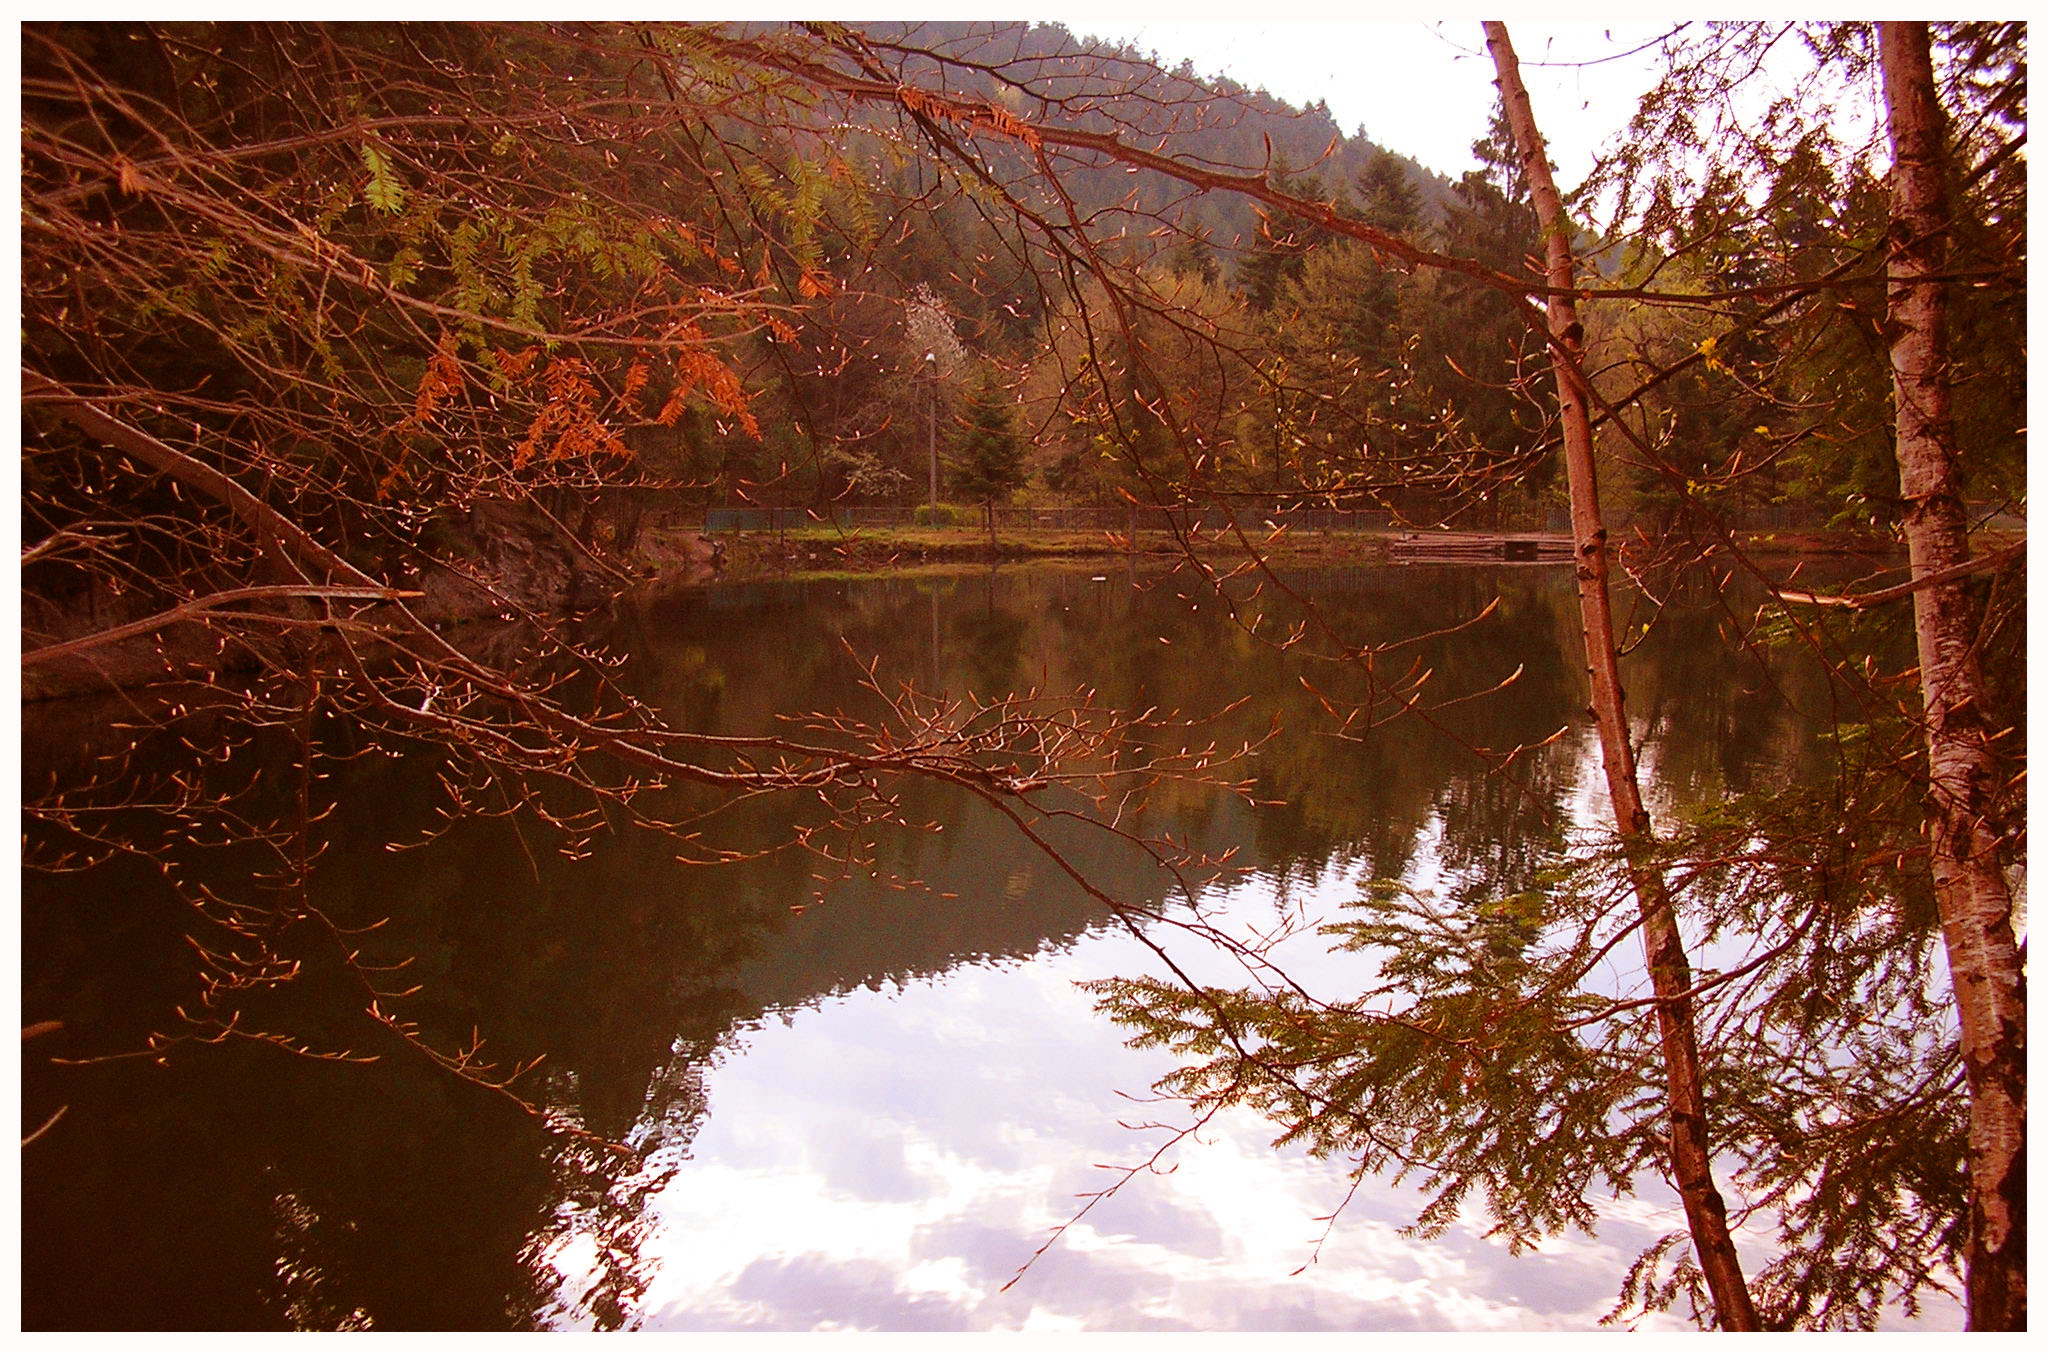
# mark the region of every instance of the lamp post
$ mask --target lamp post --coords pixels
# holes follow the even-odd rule
[[[928,423],[929,495],[931,525],[939,525],[938,510],[938,464],[936,452],[936,415],[937,369],[935,352],[927,351],[924,357],[929,392]]]

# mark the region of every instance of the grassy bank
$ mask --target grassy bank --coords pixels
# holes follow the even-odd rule
[[[1183,543],[1166,532],[1139,532],[1134,542],[1102,532],[1021,527],[997,530],[993,543],[986,531],[962,527],[890,527],[843,530],[827,526],[809,526],[780,532],[736,532],[717,535],[724,552],[720,576],[731,579],[773,576],[876,573],[977,564],[1067,560],[1171,559],[1184,553]],[[1427,539],[1437,533],[1378,530],[1248,535],[1250,542],[1274,564],[1288,569],[1386,563],[1393,543],[1411,534]],[[1865,557],[1876,561],[1895,552],[1897,547],[1883,537],[1849,532],[1779,530],[1739,533],[1741,548],[1758,556],[1814,558]],[[1206,535],[1196,542],[1205,555],[1227,569],[1244,559],[1243,545],[1237,538]]]
[[[992,542],[987,532],[965,528],[901,527],[840,530],[829,527],[808,527],[781,532],[733,533],[717,537],[725,547],[723,574],[731,578],[787,573],[895,571],[923,566],[1058,560],[1099,560],[1137,557],[1170,558],[1183,554],[1183,543],[1165,532],[1140,532],[1133,543],[1101,532],[1029,528],[998,529]],[[1386,559],[1388,535],[1374,531],[1252,538],[1274,562],[1297,566],[1378,562]],[[1219,560],[1242,558],[1242,547],[1235,538],[1205,537],[1201,544]]]

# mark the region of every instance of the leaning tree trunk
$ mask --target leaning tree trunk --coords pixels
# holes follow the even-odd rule
[[[1504,23],[1488,22],[1484,28],[1544,243],[1549,287],[1548,318],[1572,511],[1578,593],[1595,718],[1613,814],[1631,864],[1666,1073],[1670,1168],[1681,1195],[1693,1244],[1722,1329],[1757,1330],[1760,1326],[1728,1228],[1725,1205],[1714,1182],[1688,961],[1664,876],[1650,860],[1651,824],[1641,796],[1625,714],[1608,591],[1607,537],[1600,511],[1582,358],[1582,331],[1571,290],[1575,282],[1567,222]]]
[[[2026,1312],[2025,1179],[2025,982],[2011,919],[2011,896],[2001,865],[2001,833],[1991,819],[1997,776],[1986,693],[1975,647],[1983,617],[1961,577],[1918,588],[1913,596],[1928,761],[1931,869],[1948,960],[1971,1099],[1968,1148],[1971,1224],[1966,1260],[1968,1323],[1972,1329],[2024,1329]],[[1916,580],[1968,561],[1966,513],[1957,479],[1958,448],[1951,416],[1943,273],[1949,220],[1943,114],[1936,96],[1926,24],[1882,23],[1880,53],[1894,163],[1887,317],[1896,411],[1896,450],[1912,574]]]

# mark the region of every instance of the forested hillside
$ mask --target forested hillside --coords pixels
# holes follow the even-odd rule
[[[1397,508],[1421,522],[1540,526],[1560,505],[1542,446],[1550,399],[1529,376],[1539,349],[1512,295],[1463,275],[1417,268],[1336,231],[1103,154],[1065,155],[1055,181],[999,119],[1046,120],[1220,173],[1258,176],[1290,195],[1505,276],[1528,275],[1536,243],[1503,123],[1480,149],[1489,168],[1450,185],[1308,110],[1081,43],[1056,25],[867,25],[857,44],[889,79],[986,108],[980,129],[908,101],[824,111],[785,74],[732,65],[840,31],[661,29],[627,42],[572,28],[461,29],[265,36],[247,63],[225,64],[221,29],[135,41],[117,30],[49,29],[29,38],[30,199],[51,194],[29,237],[25,278],[31,367],[61,382],[95,368],[81,338],[122,346],[109,387],[210,391],[190,410],[203,423],[242,399],[279,428],[272,445],[333,446],[323,482],[376,495],[410,482],[429,520],[494,485],[662,484],[664,505],[907,503],[925,499],[935,449],[942,498],[1100,503],[1202,492]],[[1594,352],[1615,388],[1714,343],[1725,344],[1658,386],[1634,416],[1669,455],[1618,466],[1610,484],[1619,508],[1684,514],[1725,466],[1717,506],[1882,526],[1898,509],[1884,472],[1883,417],[1856,393],[1883,386],[1870,240],[1880,200],[1867,167],[1838,168],[1804,144],[1776,166],[1767,209],[1732,232],[1707,205],[1599,255],[1606,277],[1677,291],[1751,287],[1766,309],[1764,258],[1792,258],[1798,277],[1837,276],[1840,304],[1776,306],[1770,333],[1661,308],[1615,307],[1591,334]],[[1979,501],[2018,492],[2016,387],[1988,378],[1967,385]],[[968,483],[960,451],[970,393],[987,380],[1016,407],[1013,472]],[[1963,292],[1960,329],[1985,356],[2012,346],[2021,309],[2002,280]],[[1075,248],[1082,241],[1145,299],[1114,315]],[[2011,236],[1986,215],[1966,243],[1997,276]],[[319,86],[294,91],[306,46],[334,46]],[[119,232],[123,263],[100,270],[98,231]],[[109,82],[106,95],[78,101],[66,70]],[[317,373],[339,396],[306,402],[302,372]],[[489,447],[483,458],[444,455],[465,437]],[[181,131],[136,102],[163,98]]]

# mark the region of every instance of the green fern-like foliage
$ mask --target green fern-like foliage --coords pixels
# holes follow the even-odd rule
[[[1412,1232],[1433,1238],[1476,1205],[1513,1251],[1567,1228],[1592,1231],[1602,1204],[1665,1170],[1662,1069],[1647,990],[1624,975],[1637,965],[1628,861],[1617,849],[1582,841],[1522,892],[1446,899],[1387,882],[1374,885],[1323,931],[1337,948],[1357,955],[1365,987],[1356,998],[1327,1002],[1290,987],[1193,990],[1146,978],[1092,983],[1100,1008],[1130,1031],[1133,1045],[1169,1050],[1179,1064],[1154,1087],[1198,1110],[1237,1105],[1267,1117],[1279,1144],[1419,1185],[1425,1197]],[[1735,1225],[1767,1254],[1751,1279],[1759,1309],[1774,1328],[1869,1328],[1892,1306],[1908,1309],[1954,1283],[1966,1219],[1961,1075],[1912,816],[1878,777],[1840,775],[1753,796],[1714,801],[1683,819],[1658,851],[1702,960],[1693,974],[1712,1143]],[[1624,1274],[1612,1321],[1681,1305],[1705,1323],[1712,1309],[1682,1230],[1652,1244]]]

